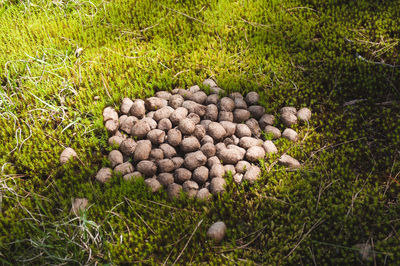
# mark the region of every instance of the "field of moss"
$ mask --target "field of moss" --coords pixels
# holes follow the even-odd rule
[[[260,1],[160,1],[144,0],[86,1],[2,0],[0,7],[0,263],[5,265],[82,264],[209,264],[396,265],[400,260],[400,104],[400,5],[398,1],[320,1],[314,0]],[[252,90],[259,92],[268,113],[277,114],[279,108],[288,105],[311,108],[313,116],[310,124],[297,126],[302,141],[294,145],[282,139],[277,145],[279,150],[285,150],[304,164],[300,171],[288,171],[277,165],[268,169],[277,156],[268,159],[261,179],[254,185],[237,185],[229,179],[226,193],[209,204],[183,198],[174,202],[168,201],[165,191],[153,194],[147,190],[143,182],[128,183],[116,175],[109,184],[101,185],[93,179],[99,167],[110,165],[106,155],[109,149],[101,114],[104,106],[118,107],[123,97],[144,98],[159,90],[167,90],[199,84],[210,76],[225,90],[245,92]],[[206,236],[207,228],[218,219],[224,221],[229,229],[221,244],[212,243]],[[89,198],[90,208],[78,218],[70,213],[71,199],[77,197]],[[61,151],[69,145],[78,153],[79,159],[62,167],[58,162]],[[74,55],[77,48],[84,48],[79,58]]]

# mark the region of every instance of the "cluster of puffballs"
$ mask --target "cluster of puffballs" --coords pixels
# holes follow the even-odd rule
[[[96,179],[103,183],[109,181],[114,173],[120,173],[126,181],[144,177],[146,185],[154,192],[166,187],[168,197],[172,199],[178,197],[183,190],[188,196],[204,200],[209,199],[225,191],[226,181],[225,177],[228,173],[232,175],[234,182],[239,183],[245,180],[253,184],[261,175],[261,169],[258,164],[259,160],[279,151],[273,141],[283,136],[293,142],[298,141],[298,133],[289,127],[301,121],[308,121],[311,117],[311,112],[307,107],[297,111],[295,107],[283,107],[280,111],[280,118],[285,128],[283,132],[275,126],[275,115],[265,113],[265,108],[259,104],[260,95],[252,90],[244,96],[237,92],[224,96],[225,92],[211,79],[206,79],[202,84],[210,88],[209,96],[196,85],[186,89],[175,89],[171,91],[157,91],[155,95],[144,100],[123,98],[119,112],[111,107],[107,107],[102,111],[105,128],[111,136],[107,142],[114,148],[108,155],[111,167],[103,167],[97,172]],[[299,168],[301,163],[285,153],[277,161],[288,168]],[[262,131],[272,136],[273,140],[263,140]]]

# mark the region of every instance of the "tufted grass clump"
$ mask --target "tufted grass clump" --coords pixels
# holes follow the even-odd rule
[[[7,265],[32,264],[184,264],[302,264],[353,265],[362,264],[391,265],[400,260],[399,234],[400,146],[399,104],[400,64],[399,54],[400,24],[400,7],[392,2],[362,1],[340,2],[308,0],[235,2],[200,0],[188,3],[180,1],[77,1],[0,1],[0,263]],[[179,200],[168,201],[165,191],[153,194],[147,190],[143,181],[125,182],[120,175],[103,185],[93,180],[97,169],[107,165],[108,137],[101,116],[104,107],[113,106],[117,108],[124,97],[144,98],[158,91],[200,84],[209,76],[229,92],[257,91],[267,112],[278,116],[282,106],[309,107],[313,113],[310,123],[295,126],[301,140],[294,144],[282,138],[276,142],[278,148],[302,162],[302,169],[289,171],[276,163],[278,154],[265,159],[263,177],[255,184],[236,184],[228,177],[227,192],[208,204],[183,197]],[[206,237],[207,228],[217,220],[223,220],[228,228],[225,240],[218,245]],[[90,207],[77,217],[70,213],[72,198],[86,197]],[[71,147],[78,153],[78,159],[60,167],[58,159],[64,147]],[[363,259],[360,255],[360,244],[370,246],[372,252]],[[284,129],[278,121],[274,126]]]

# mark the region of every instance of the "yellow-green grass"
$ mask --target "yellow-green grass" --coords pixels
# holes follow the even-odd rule
[[[363,263],[394,264],[400,259],[399,234],[399,165],[400,127],[398,122],[400,71],[399,65],[400,7],[395,1],[376,2],[318,1],[76,1],[0,1],[0,164],[1,168],[0,205],[0,261],[4,264],[60,264],[129,263],[158,264],[162,263],[265,264],[361,264],[357,244],[370,244],[375,252]],[[162,89],[169,90],[198,84],[212,76],[227,92],[258,90],[268,113],[278,114],[279,108],[287,105],[311,107],[314,115],[310,124],[297,126],[302,140],[297,146],[281,139],[277,144],[279,149],[299,159],[305,167],[298,171],[287,171],[277,164],[254,185],[236,185],[229,179],[226,195],[206,204],[183,198],[179,201],[169,203],[164,192],[151,194],[142,182],[126,183],[117,175],[109,184],[101,185],[93,180],[100,166],[107,166],[107,134],[102,125],[101,111],[107,105],[118,106],[123,97],[142,98]],[[220,244],[210,243],[205,233],[209,225],[222,219],[228,226],[226,239]],[[79,219],[69,213],[73,197],[87,197],[91,206]],[[80,159],[63,167],[58,164],[59,155],[66,145],[75,148]],[[264,161],[266,170],[277,159],[276,155]],[[84,49],[80,57],[73,55],[78,47]],[[352,105],[343,104],[356,99],[364,99]]]

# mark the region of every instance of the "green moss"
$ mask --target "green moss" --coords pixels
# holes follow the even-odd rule
[[[400,188],[398,183],[400,135],[398,120],[399,48],[399,7],[391,2],[357,1],[225,1],[163,2],[118,0],[112,2],[94,1],[90,2],[72,1],[59,3],[38,1],[21,2],[9,1],[0,4],[0,83],[0,170],[0,262],[6,264],[30,264],[135,263],[150,264],[173,263],[181,253],[178,263],[241,264],[360,264],[360,259],[353,245],[367,242],[374,246],[376,264],[395,264],[400,258],[397,238]],[[302,141],[297,146],[282,138],[275,142],[278,148],[301,161],[305,167],[297,171],[289,171],[277,164],[255,184],[237,185],[228,177],[227,193],[210,203],[202,203],[185,198],[169,203],[165,191],[151,195],[142,181],[128,183],[116,175],[109,184],[101,185],[93,179],[97,170],[107,164],[108,136],[102,124],[101,112],[106,105],[118,106],[123,97],[142,98],[152,95],[155,91],[199,84],[210,76],[227,92],[257,90],[261,95],[261,103],[269,113],[279,116],[278,111],[282,106],[310,107],[313,112],[311,124],[295,126]],[[228,226],[227,238],[219,245],[210,242],[205,235],[207,227],[217,220],[223,220]],[[78,219],[69,214],[73,197],[89,198],[90,208]],[[65,145],[76,149],[80,159],[60,167],[58,158]],[[264,161],[266,170],[280,155],[273,155]],[[73,55],[78,46],[85,49],[78,59]],[[343,104],[356,99],[365,100],[347,107]],[[277,120],[276,127],[284,128]]]

